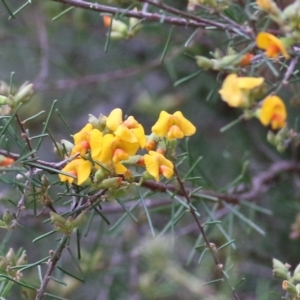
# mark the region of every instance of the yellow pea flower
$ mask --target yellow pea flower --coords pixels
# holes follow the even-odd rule
[[[129,157],[135,155],[139,147],[138,142],[134,143],[129,143],[122,140],[112,134],[106,134],[103,138],[103,145],[102,150],[99,156],[94,159],[106,165],[113,170],[118,174],[123,174],[128,170],[119,162],[129,159]]]
[[[88,123],[84,128],[73,136],[74,142],[74,146],[71,152],[71,156],[79,152],[81,156],[85,155],[89,149],[90,150],[91,150],[92,157],[99,155],[100,152],[102,147],[102,139],[103,135],[102,132],[97,129],[93,129],[93,125],[89,123]]]
[[[107,118],[106,123],[107,128],[111,130],[117,137],[126,142],[133,143],[138,142],[141,148],[144,148],[146,143],[146,137],[144,131],[143,126],[136,121],[133,116],[130,116],[123,122],[122,111],[120,108],[115,108],[110,114]]]
[[[269,33],[265,32],[261,32],[256,36],[256,41],[257,47],[262,49],[265,50],[265,55],[270,58],[279,58],[277,57],[281,54],[287,59],[291,58],[290,57],[290,56],[287,52],[287,51],[286,47],[282,41],[275,36]]]
[[[161,111],[159,118],[152,128],[152,132],[156,134],[159,137],[167,137],[168,140],[180,139],[185,136],[189,136],[193,135],[196,131],[195,127],[190,121],[186,119],[180,111],[175,112],[173,115],[170,114],[165,111]]]
[[[159,181],[159,175],[161,174],[168,179],[172,177],[174,173],[174,166],[172,162],[167,159],[161,154],[157,152],[153,151],[150,151],[149,154],[144,155],[143,161],[144,161],[145,166],[148,173],[154,177],[156,181]]]
[[[265,78],[259,77],[260,78],[248,77],[239,77],[235,74],[229,74],[225,79],[219,92],[223,101],[227,102],[228,105],[232,107],[240,107],[247,106],[248,102],[249,94],[251,90],[263,84]]]
[[[259,119],[264,126],[266,126],[271,125],[272,129],[276,130],[281,128],[285,126],[286,122],[287,114],[285,105],[281,98],[275,95],[273,95],[266,97],[263,101],[263,102],[259,115]]]
[[[74,176],[77,177],[77,184],[80,185],[85,182],[88,178],[90,174],[92,166],[92,164],[90,161],[79,158],[80,159],[75,159],[68,163],[62,170],[64,172]],[[75,178],[63,174],[59,174],[59,177],[62,182],[67,182],[70,184],[74,182]]]
[[[280,14],[280,10],[275,2],[271,0],[256,0],[256,4],[260,7],[259,8],[272,15],[278,15]]]

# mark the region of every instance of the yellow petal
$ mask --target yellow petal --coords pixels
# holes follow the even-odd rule
[[[115,139],[114,135],[110,134],[106,134],[103,138],[103,143],[102,150],[99,157],[99,161],[103,163],[107,163],[111,161],[113,154],[113,153],[115,149],[113,145]]]
[[[116,108],[111,112],[107,118],[106,123],[107,128],[114,132],[117,128],[122,122],[122,110],[120,108]]]
[[[273,129],[278,129],[284,127],[286,122],[287,114],[285,105],[283,101],[279,97],[275,95],[271,95],[271,96],[266,97],[263,102],[260,112],[259,118],[261,122],[264,126],[268,126],[270,124]]]
[[[264,78],[262,77],[254,78],[256,77],[239,77],[238,80],[238,86],[241,90],[242,89],[250,90],[263,84],[264,80]]]
[[[74,139],[74,143],[75,145],[86,139],[87,134],[93,129],[93,125],[90,123],[89,123],[85,125],[78,133],[74,134],[73,139]]]
[[[189,136],[193,135],[196,131],[196,127],[188,120],[186,119],[180,111],[178,111],[174,113],[174,116],[178,118],[179,120],[179,124],[178,124],[181,130],[185,136]]]
[[[137,124],[139,125],[135,128],[131,129],[131,130],[137,139],[139,144],[141,148],[144,148],[146,145],[146,138],[143,126],[141,124]]]
[[[229,74],[225,79],[223,82],[221,90],[219,90],[219,93],[223,101],[227,102],[229,106],[234,107],[238,107],[243,106],[246,102],[247,98],[246,97],[242,91],[238,86],[238,78],[236,74]]]
[[[77,159],[80,161],[77,166],[77,184],[80,185],[85,182],[88,178],[90,174],[92,166],[91,162],[87,160],[85,160]]]
[[[158,162],[155,157],[152,156],[148,154],[144,155],[144,161],[146,168],[150,175],[151,175],[156,179],[154,180],[159,181],[159,166]]]
[[[97,129],[93,129],[90,133],[90,140],[89,145],[90,143],[91,153],[92,157],[96,157],[100,154],[103,144],[103,136],[102,132],[101,132]]]
[[[161,111],[158,121],[152,126],[152,132],[156,134],[156,135],[160,137],[164,137],[167,135],[169,128],[169,123],[171,115],[169,114],[165,111]]]
[[[174,125],[169,129],[167,136],[168,140],[179,139],[180,139],[184,137],[184,133],[182,131],[179,127],[180,126]]]
[[[122,124],[117,127],[117,128],[114,132],[114,134],[122,140],[130,143],[134,143],[138,141],[136,137],[132,131],[127,127],[123,124]]]
[[[120,163],[116,163],[114,166],[116,174],[124,174],[128,171],[126,167],[119,162]]]
[[[174,174],[174,173],[173,169],[166,167],[168,166],[163,165],[161,167],[160,165],[160,170],[162,174],[165,178],[170,179]]]
[[[284,57],[288,59],[290,57],[282,41],[275,36],[269,33],[265,32],[261,32],[256,36],[256,41],[257,47],[262,48],[260,49],[266,50],[266,56],[271,57],[276,57],[281,53],[279,53],[275,51],[270,51],[270,49],[274,49],[278,48],[278,51],[282,53]]]

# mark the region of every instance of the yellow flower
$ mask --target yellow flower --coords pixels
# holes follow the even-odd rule
[[[159,182],[159,175],[161,174],[168,179],[172,177],[174,173],[174,170],[173,172],[174,167],[173,163],[167,159],[161,154],[150,150],[149,154],[144,155],[144,163],[149,174],[153,176],[157,182],[158,180]]]
[[[85,155],[90,148],[91,150],[92,157],[99,155],[100,152],[102,147],[102,140],[103,134],[97,129],[93,129],[93,125],[89,123],[84,127],[84,128],[73,136],[75,145],[72,150],[70,155],[72,156],[73,155],[79,152],[81,156]]]
[[[256,0],[257,5],[263,10],[271,14],[278,14],[280,11],[275,2],[271,0]]]
[[[263,84],[265,78],[259,77],[260,78],[248,77],[239,77],[235,74],[229,74],[223,82],[221,90],[219,92],[223,101],[227,102],[229,106],[234,107],[240,107],[247,106],[248,102],[249,94],[251,90]]]
[[[276,130],[281,128],[285,126],[286,122],[287,114],[285,105],[283,101],[279,97],[275,95],[272,95],[265,98],[262,105],[259,116],[261,123],[265,126],[271,125],[272,129]]]
[[[107,118],[106,123],[107,128],[111,130],[117,137],[126,142],[133,143],[138,142],[141,148],[144,148],[146,143],[146,137],[144,131],[143,126],[136,121],[133,116],[129,116],[124,122],[122,116],[122,110],[119,108],[115,108],[110,114]]]
[[[262,49],[265,50],[265,55],[270,58],[277,58],[281,54],[287,59],[291,58],[290,57],[283,42],[275,36],[269,33],[265,32],[261,32],[256,36],[256,41],[257,47]]]
[[[129,159],[129,157],[135,155],[139,147],[138,142],[134,143],[130,143],[126,142],[111,134],[106,134],[103,138],[103,145],[102,150],[99,156],[94,158],[96,160],[108,166],[118,174],[124,174],[128,169],[122,165],[121,161]]]
[[[189,136],[193,135],[196,131],[195,127],[190,121],[186,119],[180,111],[176,112],[172,115],[164,111],[161,111],[158,121],[156,122],[152,128],[152,132],[156,134],[159,137],[166,137],[169,139],[167,140],[179,139],[183,138],[185,136]]]
[[[92,166],[91,162],[90,161],[79,158],[80,159],[75,159],[68,163],[62,170],[63,172],[68,173],[73,176],[77,177],[77,184],[80,185],[85,182],[88,178],[90,174]],[[63,174],[59,174],[59,177],[62,182],[68,182],[70,185],[76,179],[74,178]]]

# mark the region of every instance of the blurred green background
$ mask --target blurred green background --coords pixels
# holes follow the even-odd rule
[[[49,1],[34,1],[12,19],[8,20],[8,15],[2,4],[0,22],[0,54],[1,80],[8,82],[14,71],[13,82],[17,86],[27,80],[35,84],[34,98],[22,109],[21,116],[26,118],[42,110],[49,111],[54,99],[59,112],[52,115],[49,127],[56,140],[70,139],[70,133],[58,114],[63,116],[73,132],[80,130],[87,122],[89,113],[97,116],[102,112],[105,116],[116,107],[122,108],[125,115],[134,115],[149,133],[161,110],[166,110],[171,113],[180,110],[197,126],[197,134],[189,139],[190,160],[182,168],[183,172],[201,156],[201,161],[192,174],[202,178],[193,181],[192,185],[226,193],[226,187],[241,174],[244,163],[249,162],[246,172],[237,183],[247,186],[253,177],[265,170],[273,163],[282,159],[298,159],[297,149],[289,149],[283,154],[278,154],[266,141],[267,129],[262,127],[257,120],[242,122],[223,133],[219,130],[237,118],[240,113],[220,101],[218,91],[224,75],[209,71],[203,72],[191,79],[178,84],[180,79],[199,71],[193,59],[193,55],[207,55],[218,47],[224,50],[228,42],[226,34],[199,29],[187,47],[184,46],[195,30],[154,23],[145,23],[140,33],[132,39],[116,41],[111,40],[105,52],[108,29],[103,26],[102,16],[98,13],[74,9],[53,21],[53,19],[68,7]],[[82,253],[81,266],[85,274],[81,274],[68,253],[63,253],[62,266],[69,271],[86,280],[85,285],[59,272],[54,275],[70,283],[63,293],[62,286],[52,282],[51,291],[70,299],[132,299],[219,299],[220,294],[225,299],[231,299],[228,287],[220,282],[207,285],[207,290],[197,293],[185,282],[169,275],[186,272],[203,283],[220,278],[209,254],[201,255],[203,249],[193,251],[193,246],[201,243],[197,229],[190,215],[186,213],[175,226],[166,227],[163,243],[153,239],[143,207],[139,205],[134,211],[138,224],[128,217],[113,230],[109,230],[124,213],[115,203],[103,203],[103,210],[112,225],[108,225],[96,215],[93,221],[89,234],[81,239]],[[282,299],[281,282],[272,278],[272,258],[275,257],[295,267],[299,262],[299,239],[289,239],[290,228],[299,210],[299,180],[296,175],[286,175],[251,202],[264,209],[261,213],[253,206],[242,205],[231,208],[241,213],[264,231],[265,235],[259,233],[247,223],[224,207],[203,199],[195,204],[201,213],[201,219],[203,223],[211,213],[222,222],[220,226],[215,225],[207,228],[211,241],[220,246],[226,242],[228,237],[235,240],[234,244],[219,252],[220,259],[228,267],[235,264],[229,273],[234,284],[245,277],[244,281],[238,288],[241,298],[247,300]],[[34,238],[50,230],[52,226],[43,222],[42,216],[36,219],[30,209],[22,219],[21,226],[12,233],[8,244],[16,249],[21,247],[27,250],[29,263],[47,256],[48,250],[54,248],[56,234],[32,244]],[[154,228],[158,234],[164,229],[173,213],[179,210],[178,202],[172,205],[168,202],[169,196],[162,194],[149,194],[146,198],[168,204],[153,206],[150,211]],[[53,151],[51,138],[45,140],[37,156],[48,161],[60,161]],[[40,134],[45,115],[26,123],[31,135]],[[2,212],[10,205],[7,199],[17,200],[20,195],[4,193],[0,208]],[[24,273],[24,279],[36,280],[38,276],[36,269]],[[21,1],[11,0],[8,5],[14,11],[22,5]],[[297,105],[292,107],[290,122],[298,115],[299,109]],[[287,88],[282,95],[291,98],[291,91]],[[169,36],[170,42],[165,57],[163,55]],[[128,206],[133,205],[135,199],[127,198]],[[184,6],[181,1],[173,1],[174,6]],[[18,299],[20,291],[16,287],[14,299]],[[7,233],[0,229],[0,241]],[[74,238],[70,247],[76,250],[76,243]],[[186,145],[181,143],[182,151],[187,150]],[[235,192],[234,187],[230,186],[230,192]]]

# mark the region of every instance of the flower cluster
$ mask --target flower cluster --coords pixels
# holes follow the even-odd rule
[[[253,115],[257,116],[264,126],[268,126],[270,125],[273,130],[282,129],[286,124],[287,114],[285,105],[281,98],[276,95],[270,95],[263,99],[261,103],[257,104],[256,100],[258,89],[264,82],[264,78],[260,77],[259,78],[249,77],[239,77],[235,74],[230,74],[225,79],[219,92],[223,101],[227,102],[228,105],[232,107],[239,107],[243,108],[246,115],[248,115],[251,108],[254,113]]]
[[[174,141],[185,136],[190,136],[195,133],[196,129],[194,125],[184,117],[182,113],[178,111],[172,115],[164,111],[161,112],[158,120],[152,128],[152,133],[148,136],[145,135],[143,127],[132,115],[123,120],[123,114],[121,109],[115,108],[107,117],[102,115],[98,118],[90,115],[89,123],[84,126],[80,131],[73,135],[74,145],[67,141],[62,141],[60,149],[70,160],[59,175],[60,181],[82,185],[95,184],[102,187],[110,187],[110,185],[117,187],[121,184],[123,179],[128,182],[132,181],[132,175],[129,166],[142,167],[146,169],[141,178],[144,179],[154,179],[158,181],[161,174],[168,179],[172,177],[174,173],[172,150],[174,150]],[[138,150],[150,151],[145,154],[138,154]]]

